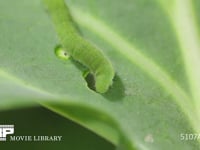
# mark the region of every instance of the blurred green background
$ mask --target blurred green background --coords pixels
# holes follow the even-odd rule
[[[114,146],[99,136],[67,119],[56,114],[42,107],[35,107],[31,108],[21,109],[6,111],[0,111],[0,124],[15,124],[15,132],[13,136],[23,136],[33,135],[40,136],[44,135],[55,136],[57,135],[62,136],[62,142],[27,142],[23,141],[19,142],[9,141],[9,135],[6,142],[0,142],[0,149],[3,150],[13,150],[13,149],[17,150],[21,149],[38,150],[64,150],[62,149],[71,150],[115,150]]]

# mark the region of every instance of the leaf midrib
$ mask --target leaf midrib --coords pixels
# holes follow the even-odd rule
[[[80,26],[82,26],[92,32],[102,39],[114,48],[122,55],[123,55],[132,63],[138,66],[163,88],[165,89],[165,91],[173,96],[175,102],[180,106],[182,111],[184,112],[188,119],[192,124],[195,130],[197,130],[195,127],[199,124],[196,120],[195,112],[189,96],[179,85],[176,81],[172,79],[170,75],[150,58],[141,53],[141,51],[135,46],[127,41],[119,34],[115,31],[110,28],[106,23],[99,18],[96,17],[84,11],[77,7],[71,7],[72,12],[71,12],[74,19]]]
[[[194,125],[197,131],[200,132],[199,124],[200,120],[200,112],[199,108],[200,104],[199,100],[200,96],[199,87],[200,89],[200,77],[199,79],[200,73],[199,67],[200,63],[200,37],[199,35],[197,21],[196,23],[197,18],[194,7],[194,1],[188,0],[177,0],[170,2],[171,6],[172,7],[168,7],[164,1],[160,1],[158,0],[158,2],[166,13],[167,16],[171,23],[174,33],[178,40],[177,40],[180,47],[180,51],[181,51],[187,76],[187,78],[189,82],[190,92],[192,96],[191,95],[190,103],[193,104],[194,113],[196,116],[195,120],[196,124]]]

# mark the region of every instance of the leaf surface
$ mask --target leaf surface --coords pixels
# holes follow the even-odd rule
[[[12,89],[9,95],[4,92],[0,95],[1,100],[1,106],[5,105],[9,108],[13,107],[23,99],[28,99],[39,102],[42,105],[66,117],[71,119],[95,132],[123,149],[159,150],[178,149],[186,150],[190,149],[199,150],[199,140],[182,141],[180,137],[181,133],[198,133],[200,130],[199,125],[198,94],[199,86],[198,71],[199,61],[193,61],[190,54],[194,54],[198,60],[200,51],[199,46],[199,25],[198,2],[190,2],[193,8],[185,7],[176,12],[179,0],[172,1],[158,0],[149,1],[147,0],[127,0],[123,1],[117,0],[86,1],[76,0],[66,0],[73,18],[83,36],[92,43],[98,46],[113,63],[116,73],[113,86],[106,94],[101,95],[89,89],[86,82],[82,76],[82,72],[74,61],[63,61],[57,58],[54,52],[54,48],[59,44],[59,38],[56,33],[52,22],[40,0],[30,1],[20,0],[16,2],[12,0],[0,1],[0,27],[1,31],[0,38],[0,78],[0,88],[2,92],[5,86]],[[18,89],[21,89],[21,94],[15,94]],[[179,21],[173,18],[177,14]],[[184,0],[183,4],[187,4],[188,0]],[[188,45],[192,47],[188,53]],[[185,30],[184,22],[187,25]],[[29,99],[28,94],[32,95]]]

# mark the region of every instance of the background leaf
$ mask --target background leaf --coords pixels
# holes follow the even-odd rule
[[[39,149],[64,149],[64,148],[77,150],[84,149],[90,150],[97,149],[114,150],[114,145],[110,144],[103,139],[92,133],[88,130],[62,117],[41,107],[38,108],[34,107],[30,107],[28,108],[9,111],[5,111],[0,113],[0,122],[5,122],[15,124],[15,136],[42,136],[46,135],[53,136],[62,136],[62,141],[50,142],[29,142],[31,141],[21,142],[17,141],[13,142],[1,142],[1,148],[4,149],[10,150],[14,148],[17,149],[28,149],[32,150]]]

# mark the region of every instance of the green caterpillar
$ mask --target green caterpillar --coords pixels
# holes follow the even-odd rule
[[[106,58],[102,52],[90,43],[83,38],[81,36],[78,32],[74,25],[74,23],[71,17],[68,9],[66,5],[64,0],[43,0],[48,12],[50,15],[52,19],[57,33],[60,39],[60,41],[63,47],[71,57],[79,62],[85,66],[89,69],[91,74],[93,74],[95,81],[95,88],[97,92],[102,93],[104,93],[110,88],[108,87],[112,85],[112,81],[114,77],[114,70],[112,65],[110,61]]]

